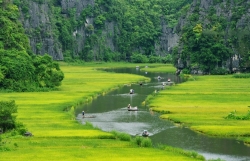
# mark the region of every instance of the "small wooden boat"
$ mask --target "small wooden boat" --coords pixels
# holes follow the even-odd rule
[[[161,76],[159,76],[157,77],[155,78],[159,80],[163,79]]]
[[[134,90],[132,89],[131,88],[129,93],[131,94],[134,94]]]
[[[146,130],[144,130],[142,134],[143,137],[148,137],[149,135],[148,131]]]
[[[136,107],[132,107],[128,108],[128,111],[138,111],[137,105]]]
[[[93,115],[91,116],[83,116],[83,118],[93,118],[97,117]]]

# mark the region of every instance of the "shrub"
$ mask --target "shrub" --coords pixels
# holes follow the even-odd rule
[[[171,54],[167,54],[166,57],[164,57],[161,59],[162,63],[166,63],[164,64],[168,63],[172,63],[173,61],[172,55]]]
[[[152,142],[150,138],[146,137],[136,136],[135,139],[136,144],[141,147],[152,147]]]
[[[144,138],[142,141],[141,146],[144,147],[152,147],[152,143],[151,139],[147,138]]]
[[[182,74],[190,74],[191,72],[189,69],[185,68],[182,70]]]
[[[234,74],[233,77],[236,78],[250,78],[250,74]]]
[[[131,57],[131,61],[134,63],[147,63],[148,61],[148,60],[147,56],[143,55],[139,53],[133,53]]]
[[[223,118],[227,119],[242,120],[250,120],[250,109],[246,115],[244,115],[240,116],[236,115],[236,111],[231,112],[225,117]]]
[[[120,139],[122,141],[130,141],[131,140],[131,136],[129,134],[125,133],[123,133],[119,132],[115,131],[110,132],[115,135],[116,139]]]
[[[161,57],[157,56],[150,55],[149,58],[149,63],[157,63],[161,62]]]
[[[228,74],[228,71],[224,68],[216,68],[212,70],[211,69],[211,74],[214,75],[224,75]]]
[[[141,146],[143,138],[138,136],[135,138],[136,145],[137,144],[139,146]]]
[[[0,129],[1,129],[5,132],[6,130],[10,130],[15,128],[16,127],[15,120],[16,117],[12,114],[17,113],[17,105],[16,105],[14,100],[11,101],[0,101]]]

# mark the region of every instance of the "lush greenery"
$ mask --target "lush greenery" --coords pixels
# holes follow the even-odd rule
[[[191,6],[192,0],[128,0],[95,0],[93,3],[87,2],[87,6],[80,8],[72,6],[62,8],[62,2],[54,0],[48,0],[44,1],[36,0],[35,3],[49,6],[49,24],[52,29],[48,31],[52,33],[42,34],[45,30],[45,24],[37,24],[36,28],[26,29],[26,34],[30,37],[36,39],[36,50],[37,54],[41,54],[44,39],[52,37],[58,42],[66,61],[74,61],[78,59],[86,61],[122,61],[158,63],[161,62],[167,63],[174,62],[176,66],[182,61],[185,72],[189,73],[193,70],[213,74],[226,74],[234,71],[232,61],[236,55],[239,60],[241,70],[249,70],[250,56],[249,23],[240,23],[243,22],[249,22],[249,17],[245,16],[250,6],[248,2],[240,0],[228,1],[215,1],[206,7],[199,1]],[[15,27],[15,32],[9,33],[11,27],[4,26],[2,32],[5,35],[0,46],[14,47],[18,49],[23,48],[28,50],[28,42],[26,38],[20,36],[23,32],[21,27]],[[180,36],[180,44],[172,51],[166,51],[159,48],[160,52],[156,52],[156,48],[163,42],[159,39],[166,27]],[[19,7],[22,14],[23,22],[28,21],[31,16],[29,10],[32,10],[29,0],[14,0],[13,2]],[[15,22],[18,17],[16,6],[6,7],[8,3],[5,0],[0,3],[4,6],[2,12],[6,15],[6,10],[12,11],[9,17],[17,26],[21,25]],[[4,20],[4,24],[8,26],[13,26],[12,24]],[[18,40],[18,43],[9,40]],[[230,16],[226,13],[232,13]],[[178,23],[181,17],[181,23]],[[8,35],[12,36],[5,38]]]
[[[171,120],[184,126],[187,126],[196,131],[210,135],[226,137],[231,136],[244,141],[249,144],[250,143],[249,132],[250,125],[249,114],[249,99],[250,95],[249,88],[249,78],[235,78],[231,75],[227,75],[223,76],[189,76],[187,81],[184,83],[175,85],[165,90],[160,91],[156,96],[150,96],[147,101],[152,110],[161,112],[165,111],[167,112],[160,117]]]
[[[242,74],[234,74],[233,77],[238,78],[250,78],[250,74],[244,74],[240,73]]]
[[[54,62],[50,56],[46,54],[43,56],[36,56],[30,52],[28,37],[24,33],[22,26],[18,21],[19,15],[18,7],[14,5],[7,1],[1,1],[0,4],[1,8],[0,13],[0,69],[0,87],[2,90],[13,91],[29,91],[44,90],[44,88],[53,88],[59,86],[64,77],[62,72],[59,67],[58,63]]]
[[[183,45],[183,49],[181,53],[181,59],[187,61],[184,61],[184,67],[190,71],[194,69],[198,70],[202,70],[204,73],[208,73],[217,74],[215,70],[215,68],[220,68],[225,67],[226,63],[226,62],[230,57],[232,54],[229,49],[224,44],[223,39],[223,35],[221,35],[217,32],[212,30],[204,30],[202,25],[201,24],[197,24],[193,27],[194,26],[187,26],[187,27],[183,29],[183,33],[181,41],[182,41]],[[174,53],[177,54],[179,53]]]
[[[16,106],[15,101],[9,101],[3,102],[5,101],[0,101],[0,128],[1,132],[4,132],[8,130],[14,129],[16,126],[16,121],[15,123],[16,116],[15,118],[14,114],[17,113],[17,104]]]
[[[75,110],[78,104],[89,103],[98,95],[107,92],[125,84],[135,82],[148,80],[148,78],[140,76],[128,74],[107,73],[96,69],[110,67],[134,67],[139,64],[116,63],[108,64],[103,64],[92,63],[75,66],[65,64],[61,64],[61,68],[65,74],[65,78],[57,91],[41,92],[23,92],[1,93],[1,100],[6,101],[6,100],[15,99],[18,106],[18,112],[17,121],[21,121],[34,136],[32,137],[26,137],[18,135],[14,135],[12,131],[1,135],[0,153],[1,157],[1,161],[9,161],[18,159],[22,161],[27,160],[33,160],[35,157],[37,161],[52,160],[107,160],[108,157],[110,161],[135,160],[141,161],[151,159],[158,161],[167,160],[179,160],[181,161],[204,160],[203,157],[194,153],[177,150],[174,148],[161,148],[161,150],[152,146],[150,139],[142,138],[132,138],[127,134],[116,132],[104,132],[94,127],[87,122],[84,126],[75,120]],[[125,79],[120,80],[121,76]]]
[[[240,115],[242,116],[237,115],[237,114],[236,110],[231,112],[224,118],[229,119],[244,120],[250,120],[250,111],[248,111],[246,115]]]
[[[67,2],[71,5],[63,8],[61,2],[56,0],[47,0],[43,1],[37,0],[36,3],[50,6],[48,12],[51,12],[49,16],[50,20],[49,24],[54,29],[49,32],[53,32],[52,37],[60,42],[63,54],[66,61],[73,61],[76,59],[80,59],[86,61],[130,61],[130,57],[134,54],[141,53],[149,59],[149,56],[156,56],[155,51],[155,45],[159,45],[159,37],[162,33],[162,28],[161,23],[166,23],[168,27],[175,27],[180,16],[185,14],[192,0],[167,0],[112,0],[94,0],[92,6],[90,2],[82,2],[89,4],[83,8],[74,6],[72,2]],[[45,31],[45,24],[37,24],[36,28],[26,30],[26,34],[31,37],[36,38],[37,44],[36,43],[37,55],[41,50],[41,46],[43,45],[42,38],[49,37],[45,34],[39,34]],[[29,6],[30,0],[14,0],[14,3],[20,8],[25,20],[23,22],[28,21],[32,13],[28,11],[33,9]],[[107,44],[107,42],[113,42],[115,49],[111,49]],[[77,46],[78,41],[84,41],[83,46]],[[161,55],[164,60],[167,53]],[[79,37],[85,36],[84,40]],[[76,33],[77,30],[82,32]]]
[[[192,6],[191,11],[186,20],[184,27],[179,30],[181,37],[179,46],[175,50],[174,54],[175,64],[179,61],[179,57],[183,62],[183,68],[190,72],[192,70],[200,70],[204,73],[219,74],[226,74],[229,72],[234,72],[232,65],[233,57],[240,58],[239,63],[241,70],[246,71],[250,68],[250,39],[249,23],[243,23],[239,20],[245,15],[247,15],[250,5],[247,1],[240,0],[230,1],[232,2],[216,0],[207,8],[201,5],[201,2],[198,2]],[[249,17],[246,16],[245,22],[249,22]],[[220,13],[218,13],[218,8],[220,8]],[[229,11],[233,15],[228,15]],[[229,70],[227,69],[229,65]]]

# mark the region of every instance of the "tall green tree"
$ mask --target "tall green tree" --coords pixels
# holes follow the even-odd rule
[[[0,129],[2,129],[4,131],[10,130],[15,128],[16,126],[15,118],[16,119],[15,113],[17,113],[17,104],[16,106],[15,101],[11,100],[13,101],[0,101]]]
[[[183,30],[183,34],[181,40],[181,41],[183,45],[181,55],[181,59],[183,60],[184,64],[184,68],[191,69],[194,64],[197,67],[205,73],[209,73],[215,68],[224,66],[226,61],[229,59],[231,54],[229,49],[225,46],[223,38],[218,32],[206,29],[205,30],[203,29],[201,24],[198,24],[193,27],[187,27]]]
[[[64,76],[63,72],[60,69],[59,64],[53,61],[51,56],[50,56],[47,54],[43,55],[45,56],[36,56],[34,60],[35,72],[34,70],[35,75],[40,87],[44,87],[53,88],[61,85],[61,81],[63,80]]]

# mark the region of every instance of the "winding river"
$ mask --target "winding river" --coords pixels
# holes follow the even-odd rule
[[[250,161],[250,147],[248,147],[241,142],[231,138],[225,138],[211,137],[191,131],[190,129],[176,126],[170,121],[160,119],[159,114],[151,111],[146,107],[142,103],[148,95],[165,88],[169,88],[169,85],[163,86],[161,82],[166,82],[169,77],[174,83],[181,83],[182,80],[179,77],[172,74],[143,72],[138,68],[125,68],[121,69],[113,69],[112,72],[127,73],[143,75],[151,78],[151,81],[142,85],[136,84],[126,85],[103,96],[102,95],[89,104],[86,104],[76,110],[77,119],[84,124],[86,122],[91,122],[94,126],[106,131],[111,131],[113,130],[127,133],[133,136],[141,134],[143,130],[148,130],[151,139],[154,145],[161,144],[166,144],[171,146],[188,150],[195,151],[204,156],[206,160],[219,158],[226,161]],[[138,111],[127,111],[127,105],[138,106]],[[86,114],[86,118],[82,118],[81,113],[83,109]],[[129,89],[135,89],[135,94],[129,94]],[[159,75],[164,79],[156,79]],[[95,116],[94,118],[90,116]]]

